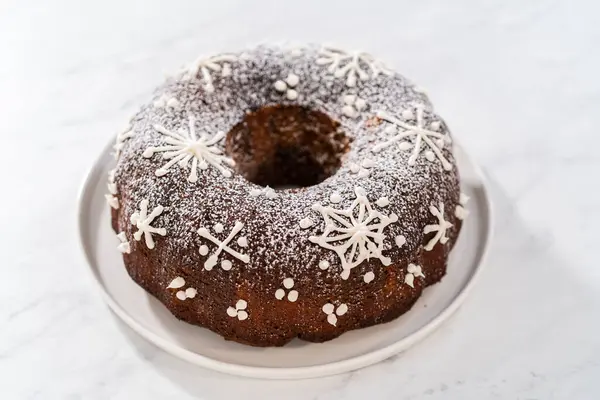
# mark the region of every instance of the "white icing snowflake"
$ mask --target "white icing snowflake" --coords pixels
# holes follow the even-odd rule
[[[263,195],[268,199],[273,199],[277,197],[277,192],[272,188],[268,186],[265,187],[261,189],[256,188],[252,189],[251,188],[250,195],[253,197],[258,197],[262,195]]]
[[[287,299],[291,302],[295,302],[298,298],[298,292],[295,290],[291,290],[294,286],[294,280],[291,278],[285,278],[282,283],[285,289],[281,288],[277,289],[275,293],[275,297],[279,300],[281,300],[285,297],[286,293],[286,289],[290,290],[287,294]]]
[[[438,219],[438,223],[425,226],[424,231],[424,235],[432,232],[436,232],[435,236],[428,242],[424,249],[428,251],[431,251],[437,243],[445,244],[449,239],[446,234],[448,229],[454,226],[449,222],[444,219],[444,204],[440,202],[439,205],[439,209],[434,206],[430,206],[430,212]]]
[[[232,230],[225,240],[221,241],[210,234],[209,230],[204,227],[197,230],[198,234],[211,241],[218,246],[217,250],[205,261],[204,266],[205,269],[210,271],[217,264],[219,255],[223,250],[244,263],[249,263],[249,256],[238,252],[229,247],[229,244],[233,239],[242,229],[244,225],[238,221],[235,224]],[[221,266],[223,270],[229,270],[233,267],[231,261],[224,259],[226,260],[221,261]],[[247,247],[248,243],[246,237],[242,236],[237,241],[238,246],[243,247]],[[209,250],[207,245],[202,245],[199,250],[200,254],[204,256],[208,254]],[[221,224],[217,224],[213,227],[216,233],[223,233],[224,228]]]
[[[155,108],[160,108],[164,109],[168,111],[173,110],[179,110],[181,109],[181,105],[179,101],[174,97],[170,95],[166,94],[162,94],[157,100],[153,102],[153,104]]]
[[[164,136],[166,145],[156,147],[154,146],[148,147],[142,155],[146,158],[150,158],[157,152],[162,152],[162,158],[169,161],[154,172],[158,176],[164,176],[172,166],[178,163],[181,168],[188,168],[191,160],[191,170],[187,180],[195,183],[198,179],[198,171],[209,169],[209,165],[217,169],[224,177],[231,177],[231,171],[223,165],[234,166],[234,161],[223,155],[223,151],[216,146],[226,135],[221,131],[211,138],[208,138],[204,133],[198,138],[195,128],[195,117],[189,116],[188,132],[180,128],[177,132],[170,131],[159,125],[153,125],[154,129]]]
[[[146,245],[149,249],[153,249],[156,246],[152,236],[153,232],[164,237],[167,233],[165,228],[156,228],[151,225],[155,218],[162,214],[164,207],[160,205],[154,208],[152,212],[148,215],[148,209],[149,202],[146,198],[140,202],[140,211],[132,214],[130,218],[131,223],[136,226],[138,230],[134,234],[134,239],[139,242],[143,233]]]
[[[133,138],[134,134],[131,124],[128,127],[119,133],[118,133],[116,137],[115,144],[113,147],[114,151],[114,158],[118,160],[120,156],[122,150],[124,146],[124,142],[128,139]]]
[[[294,73],[290,73],[284,80],[277,80],[273,85],[276,91],[281,93],[285,93],[287,100],[296,100],[298,97],[298,92],[294,88],[298,85],[299,81],[299,77]]]
[[[358,175],[358,178],[363,178],[368,177],[370,173],[370,169],[374,167],[375,165],[374,161],[373,161],[369,159],[364,159],[360,164],[354,163],[350,164],[350,172]]]
[[[425,278],[425,276],[422,272],[421,266],[410,263],[407,268],[407,273],[405,276],[404,282],[411,287],[414,288],[414,281],[415,277],[420,277]]]
[[[373,147],[373,151],[377,152],[396,143],[398,144],[398,149],[404,151],[412,149],[412,153],[408,160],[408,165],[414,165],[424,146],[429,147],[424,153],[426,159],[433,162],[437,157],[445,170],[452,170],[452,165],[445,157],[442,151],[446,143],[450,142],[449,135],[438,132],[441,128],[440,121],[434,121],[430,123],[428,127],[425,127],[424,116],[424,106],[419,104],[414,107],[415,111],[406,109],[402,112],[400,117],[396,117],[382,111],[377,113],[378,117],[392,124],[386,128],[386,132],[395,134],[391,139]],[[414,136],[414,143],[406,140]],[[414,124],[407,121],[417,120]]]
[[[455,211],[455,217],[459,219],[459,220],[463,220],[469,215],[469,211],[465,207],[470,198],[470,197],[465,194],[461,192],[460,195],[459,201],[459,205],[456,206]]]
[[[327,322],[332,325],[336,327],[338,316],[342,316],[347,313],[348,309],[347,305],[343,303],[336,307],[332,303],[327,303],[322,307],[322,311],[327,315]]]
[[[118,250],[123,253],[129,254],[131,253],[131,249],[130,244],[127,239],[125,232],[120,232],[117,236],[118,240],[119,239],[120,243],[117,247]]]
[[[367,105],[364,99],[361,98],[356,95],[345,95],[342,99],[343,104],[342,110],[342,114],[350,118],[356,119],[360,114],[360,113],[366,109]]]
[[[234,318],[236,317],[241,321],[246,320],[249,316],[246,310],[247,308],[247,302],[241,299],[236,302],[235,307],[231,307],[231,306],[227,308],[227,313],[230,317]]]
[[[347,210],[338,210],[331,207],[325,207],[318,203],[313,205],[313,210],[321,213],[325,223],[325,227],[321,236],[310,236],[309,240],[327,249],[333,250],[338,256],[342,265],[342,279],[348,279],[351,269],[359,265],[365,260],[372,258],[378,258],[384,266],[390,265],[391,259],[383,255],[385,236],[383,232],[386,227],[399,219],[395,213],[387,216],[374,209],[367,198],[364,189],[357,187],[355,191],[356,198]]]
[[[184,290],[179,290],[176,292],[176,296],[179,300],[183,301],[189,298],[193,298],[197,295],[197,291],[194,287],[189,287]],[[178,276],[178,277],[174,278],[167,287],[167,289],[179,289],[186,285],[184,278]]]
[[[223,55],[219,55],[207,58],[199,58],[187,69],[187,73],[183,76],[185,80],[189,80],[196,79],[200,73],[201,74],[205,89],[208,93],[212,93],[215,89],[213,83],[212,72],[220,72],[222,77],[226,77],[231,75],[231,67],[230,63],[237,61],[237,56],[225,54]]]
[[[376,77],[381,73],[388,76],[393,75],[393,71],[386,67],[383,63],[367,53],[356,51],[350,53],[340,49],[329,47],[323,47],[319,52],[319,57],[316,61],[317,65],[328,65],[328,71],[338,78],[347,76],[346,83],[347,87],[355,87],[358,79],[365,81]]]

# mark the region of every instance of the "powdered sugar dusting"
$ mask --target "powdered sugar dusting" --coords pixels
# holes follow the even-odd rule
[[[143,199],[165,206],[159,220],[169,233],[155,244],[166,264],[178,265],[186,253],[186,265],[199,274],[208,273],[203,267],[216,247],[197,233],[200,228],[221,224],[226,227],[221,239],[239,222],[243,225],[244,248],[234,239],[231,244],[250,258],[250,262],[231,256],[226,275],[238,285],[248,281],[246,271],[269,271],[253,275],[252,285],[267,293],[274,293],[284,278],[293,276],[299,290],[317,274],[325,280],[340,285],[364,284],[362,274],[393,267],[400,258],[421,250],[424,226],[433,222],[429,206],[444,203],[447,210],[454,210],[458,202],[458,173],[455,167],[446,172],[440,164],[419,156],[413,165],[408,165],[409,152],[399,152],[390,146],[375,154],[371,151],[375,144],[391,139],[394,133],[384,131],[385,125],[371,110],[403,110],[416,103],[425,105],[424,123],[431,124],[432,107],[425,95],[414,91],[409,81],[397,74],[380,74],[368,80],[357,80],[354,90],[370,107],[353,118],[345,118],[338,100],[348,93],[344,79],[337,79],[314,61],[319,57],[318,47],[304,47],[302,57],[290,58],[283,49],[260,47],[231,57],[226,78],[213,74],[211,83],[213,90],[207,91],[203,80],[183,80],[181,75],[166,82],[131,121],[136,134],[123,143],[115,174],[121,206],[119,210],[119,229],[132,234],[130,225],[124,223]],[[147,158],[141,156],[146,149],[163,145],[164,137],[152,127],[158,124],[171,132],[187,125],[190,117],[194,117],[197,128],[209,133],[226,132],[242,120],[247,111],[274,104],[298,105],[323,112],[341,124],[341,128],[352,141],[350,151],[344,155],[343,164],[336,174],[317,185],[298,189],[278,190],[276,196],[251,196],[250,192],[257,188],[233,169],[232,176],[226,179],[217,168],[209,168],[198,174],[196,183],[187,182],[189,170],[178,168],[159,178],[154,172],[165,163],[157,157]],[[310,242],[307,238],[323,234],[324,222],[311,211],[311,205],[329,198],[332,193],[339,194],[340,200],[335,207],[341,209],[349,207],[355,197],[355,186],[363,187],[372,201],[386,196],[386,213],[398,215],[398,221],[387,228],[384,249],[392,264],[387,268],[376,259],[364,260],[358,267],[362,270],[346,281],[341,280],[342,265],[337,258],[331,258],[330,251]],[[292,100],[273,89],[274,83],[292,73],[300,79],[292,81],[299,96]],[[178,99],[179,107],[174,109],[155,108],[152,103],[167,93]],[[331,296],[331,286],[314,283],[309,290],[316,296]],[[350,173],[350,165],[360,165],[368,158],[369,177]],[[449,145],[441,150],[448,163],[456,164]],[[353,304],[353,299],[338,291],[334,294],[344,303]],[[401,235],[406,239],[401,249],[395,245],[394,239]],[[448,134],[446,123],[440,123],[439,132]],[[321,260],[329,260],[328,268],[322,268]],[[305,218],[312,218],[310,226]]]

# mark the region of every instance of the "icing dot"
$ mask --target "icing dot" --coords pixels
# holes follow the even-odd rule
[[[306,229],[313,225],[313,221],[309,218],[302,218],[304,219],[300,220],[299,224],[302,229]]]
[[[336,315],[332,313],[327,316],[327,320],[331,325],[336,326],[337,320],[337,319]]]
[[[288,300],[291,302],[295,302],[298,298],[298,292],[295,290],[293,290],[289,292],[288,296]]]
[[[241,299],[236,302],[236,309],[241,310],[246,309],[247,307],[247,302],[244,300]]]
[[[241,247],[247,247],[248,244],[247,239],[247,238],[243,236],[239,238],[238,237],[237,244]]]
[[[358,164],[354,163],[353,163],[351,164],[350,165],[350,171],[353,173],[358,173],[360,169],[360,166]]]
[[[343,303],[337,308],[336,313],[339,316],[345,315],[348,310],[348,308],[346,304]]]
[[[279,80],[274,83],[274,88],[279,92],[283,92],[287,90],[287,86],[285,82],[281,80]]]
[[[374,167],[375,164],[374,161],[373,161],[369,159],[365,159],[361,162],[361,166],[364,168],[370,168]]]
[[[329,268],[330,264],[327,260],[321,260],[318,265],[320,269],[325,270]]]
[[[389,201],[387,197],[380,197],[376,202],[376,204],[380,207],[385,207],[389,205]]]
[[[431,151],[429,150],[425,152],[425,156],[428,161],[433,162],[435,159],[435,154]]]
[[[283,280],[283,284],[285,288],[290,289],[294,286],[294,282],[292,278],[286,278]]]
[[[291,89],[287,91],[286,95],[287,99],[292,100],[294,100],[298,98],[298,94],[296,90]]]
[[[237,314],[238,320],[242,321],[247,319],[248,317],[248,313],[245,311],[238,311]]]
[[[286,83],[291,87],[295,87],[299,82],[299,77],[293,73],[290,73],[286,79]]]
[[[187,298],[194,298],[196,296],[197,292],[198,291],[194,288],[189,288],[185,290],[185,294]]]
[[[232,307],[228,307],[227,310],[227,314],[231,317],[236,317],[238,312],[237,311],[236,309]]]
[[[459,219],[459,220],[463,220],[468,216],[469,212],[469,211],[462,206],[461,205],[457,205],[455,209],[455,217]]]
[[[327,303],[322,307],[322,311],[327,314],[331,314],[333,313],[335,308],[333,304],[329,303]]]
[[[222,269],[226,271],[231,270],[232,266],[232,265],[231,261],[227,260],[223,260],[221,263],[221,265]]]
[[[366,108],[366,102],[364,99],[358,98],[355,102],[355,106],[358,111],[360,111]]]
[[[216,233],[222,233],[224,229],[223,225],[219,223],[218,223],[213,226],[215,227],[213,227]]]
[[[169,289],[177,289],[182,287],[185,285],[185,281],[184,278],[180,277],[175,277],[177,278],[173,279],[167,287]]]
[[[112,208],[117,209],[119,208],[119,203],[118,198],[107,194],[105,197],[107,202]]]
[[[201,245],[199,249],[199,253],[204,256],[208,254],[209,250],[208,246],[204,245]]]
[[[335,192],[330,195],[330,202],[334,203],[338,203],[342,201],[342,197],[341,196],[338,192]]]
[[[355,118],[359,115],[358,114],[355,109],[351,106],[349,105],[347,105],[342,108],[342,113],[346,116],[351,118]]]
[[[281,300],[283,299],[285,295],[285,291],[281,288],[276,290],[275,295],[276,299]]]
[[[178,299],[183,301],[184,300],[187,298],[186,293],[182,290],[181,290],[176,293],[176,296]]]
[[[403,118],[409,120],[414,118],[414,115],[412,111],[410,110],[403,110],[401,114]]]
[[[406,238],[402,235],[397,235],[395,239],[395,242],[398,247],[402,247],[406,242]]]
[[[371,271],[365,274],[363,278],[365,283],[369,283],[374,280],[375,276],[373,272]]]

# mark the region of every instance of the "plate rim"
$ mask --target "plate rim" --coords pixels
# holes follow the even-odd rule
[[[458,148],[471,165],[481,184],[487,218],[487,228],[483,242],[483,250],[476,267],[466,284],[448,306],[420,329],[391,344],[364,354],[325,364],[297,367],[261,367],[224,362],[182,348],[148,329],[127,313],[124,308],[113,299],[99,279],[93,266],[92,258],[84,242],[84,198],[92,186],[92,180],[103,159],[112,147],[112,140],[107,144],[87,171],[79,188],[77,200],[77,210],[78,246],[86,261],[89,273],[100,291],[101,296],[113,312],[132,329],[143,338],[170,354],[198,366],[227,374],[251,378],[274,379],[306,379],[330,376],[352,371],[372,365],[402,352],[427,337],[452,316],[463,303],[465,299],[480,276],[488,256],[495,225],[492,203],[489,192],[489,183],[484,172],[468,153],[455,140],[454,146]]]

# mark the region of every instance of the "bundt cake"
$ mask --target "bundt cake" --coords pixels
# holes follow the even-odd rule
[[[133,280],[165,305],[176,318],[210,329],[227,339],[255,346],[280,346],[297,337],[312,342],[328,341],[347,331],[390,321],[409,310],[425,287],[439,281],[445,273],[448,255],[458,236],[466,212],[449,131],[422,90],[369,54],[316,46],[260,46],[251,50],[199,59],[159,87],[153,98],[133,116],[127,129],[117,136],[115,147],[116,168],[109,172],[107,201],[126,269]]]

